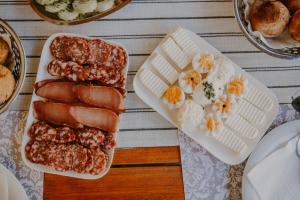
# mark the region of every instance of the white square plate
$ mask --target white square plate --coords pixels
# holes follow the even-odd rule
[[[108,156],[108,162],[105,170],[100,173],[99,175],[83,174],[78,173],[70,171],[63,172],[59,171],[47,166],[33,163],[26,158],[25,151],[26,144],[30,141],[30,137],[28,136],[28,132],[32,124],[35,120],[33,113],[33,108],[32,103],[37,100],[41,100],[44,99],[38,96],[33,92],[27,120],[26,125],[24,131],[22,142],[22,148],[21,150],[22,158],[26,165],[31,168],[38,171],[43,172],[60,175],[79,178],[84,179],[98,179],[104,176],[109,170],[112,163],[113,158],[114,154],[114,148],[113,148],[107,152]],[[37,82],[47,79],[56,79],[48,73],[46,68],[49,63],[54,59],[50,51],[50,46],[53,39],[59,36],[66,35],[64,36],[79,37],[89,39],[96,39],[94,38],[88,37],[80,35],[68,33],[58,33],[50,36],[45,43],[42,52],[39,65],[36,81]],[[127,73],[129,62],[128,55],[127,57],[127,65],[124,71],[125,78],[127,78]],[[117,45],[122,47],[126,51],[124,47],[116,42],[105,41],[113,45]]]
[[[238,164],[244,161],[250,154],[254,149],[257,144],[269,127],[276,116],[279,108],[277,99],[274,94],[270,90],[257,80],[234,63],[215,48],[208,43],[203,39],[194,33],[186,29],[182,29],[188,36],[199,48],[200,52],[208,52],[213,54],[217,58],[224,58],[234,66],[236,74],[242,74],[248,79],[249,83],[265,94],[272,99],[273,106],[271,110],[267,112],[265,112],[266,118],[264,122],[260,127],[256,127],[259,131],[258,137],[254,139],[250,139],[244,138],[243,139],[247,146],[246,150],[241,154],[235,153],[212,137],[207,136],[199,130],[181,130],[201,145],[217,158],[226,163],[232,165]],[[176,115],[178,110],[169,110],[167,106],[163,103],[161,99],[157,99],[142,83],[139,77],[139,75],[143,69],[148,68],[148,69],[152,68],[150,61],[155,52],[165,56],[165,54],[161,48],[161,44],[169,38],[171,34],[168,34],[162,41],[154,51],[140,68],[135,77],[133,83],[134,88],[136,93],[143,101],[160,114],[172,124],[178,128],[181,126],[178,124]],[[163,56],[167,59],[169,57]]]

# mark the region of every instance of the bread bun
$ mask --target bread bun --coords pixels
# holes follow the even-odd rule
[[[11,71],[4,66],[0,65],[0,104],[4,103],[5,101],[9,99],[13,92],[15,87],[15,80],[13,75]]]
[[[0,36],[0,65],[3,65],[5,63],[9,53],[9,47],[5,40],[3,40]]]
[[[291,35],[292,38],[297,41],[300,42],[300,10],[299,10],[295,12],[290,22],[289,27],[289,31]]]
[[[288,1],[287,5],[289,9],[291,12],[292,13],[293,13],[300,9],[300,0],[288,0]]]
[[[271,38],[276,37],[283,33],[289,21],[290,16],[289,11],[285,5],[282,2],[278,1],[268,1],[259,5],[255,5],[251,8],[250,15],[250,20],[252,27],[253,31],[259,31],[263,36]]]

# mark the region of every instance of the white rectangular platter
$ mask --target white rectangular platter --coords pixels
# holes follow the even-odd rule
[[[152,56],[159,54],[163,56],[170,64],[174,66],[176,62],[170,58],[162,48],[162,45],[167,39],[172,38],[180,48],[186,55],[186,57],[191,58],[193,53],[208,52],[212,54],[217,58],[221,58],[234,67],[235,75],[241,74],[245,76],[250,85],[266,97],[272,105],[268,110],[263,112],[265,116],[263,123],[256,127],[257,131],[256,137],[253,138],[245,137],[241,134],[235,134],[238,138],[238,140],[242,140],[246,147],[245,147],[243,151],[239,153],[232,150],[223,143],[219,142],[216,138],[203,133],[200,128],[184,128],[181,130],[206,149],[217,158],[226,163],[232,165],[238,164],[244,161],[248,157],[267,130],[276,116],[279,108],[277,99],[273,93],[261,83],[230,60],[203,39],[187,29],[178,28],[173,34],[180,31],[187,37],[178,42],[172,34],[167,35],[140,68],[134,79],[133,85],[136,93],[142,100],[160,114],[172,124],[178,128],[181,129],[180,125],[177,119],[178,110],[171,110],[144,85],[140,78],[142,71],[149,68],[153,73],[159,77],[162,77],[160,73],[155,69],[151,63]],[[196,48],[189,48],[188,45],[196,45]],[[187,52],[186,49],[195,50],[194,52]],[[166,83],[168,82],[164,78],[160,78]],[[187,41],[186,45],[181,41]],[[186,68],[190,68],[191,64],[189,64]],[[183,60],[182,59],[178,59],[179,62]],[[178,70],[178,67],[173,67]]]
[[[27,120],[26,125],[24,131],[22,142],[22,148],[21,150],[22,158],[26,165],[31,168],[38,171],[48,173],[78,178],[83,179],[98,179],[104,176],[109,170],[113,160],[114,152],[114,148],[113,148],[107,152],[108,160],[106,168],[99,175],[83,174],[78,173],[70,171],[61,172],[47,166],[33,163],[26,158],[25,151],[26,144],[30,141],[30,137],[28,136],[28,132],[31,126],[35,120],[33,113],[33,102],[39,100],[44,99],[38,96],[33,92],[30,106]],[[50,45],[54,38],[64,35],[65,36],[75,37],[79,37],[89,39],[96,39],[76,34],[70,33],[58,33],[50,36],[45,43],[43,47],[36,79],[36,83],[37,82],[47,79],[56,79],[47,72],[47,66],[54,58],[50,51]],[[129,61],[128,53],[126,52],[127,58],[127,64],[123,73],[124,73],[125,79],[127,78],[127,73],[128,69]],[[126,51],[127,50],[120,44],[115,42],[109,41],[105,41],[113,45],[117,45],[121,47]]]

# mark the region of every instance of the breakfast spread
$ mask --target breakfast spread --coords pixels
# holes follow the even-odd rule
[[[114,0],[60,0],[34,0],[41,6],[42,6],[44,11],[55,15],[60,19],[67,21],[78,19],[83,19],[96,14],[107,11],[113,8],[121,2]]]
[[[249,17],[251,25],[253,30],[261,33],[264,37],[269,38],[280,37],[287,28],[292,38],[296,41],[300,42],[300,38],[296,36],[299,34],[299,14],[297,14],[297,11],[300,7],[299,0],[289,0],[286,5],[281,1],[268,1],[256,0],[254,4],[252,5]]]
[[[16,83],[15,79],[11,71],[5,66],[4,65],[8,64],[7,61],[10,55],[10,48],[7,42],[3,39],[2,39],[0,35],[0,104],[4,103],[10,98],[14,91]]]
[[[214,140],[214,145],[220,145],[225,147],[232,152],[232,155],[240,156],[245,158],[245,155],[251,152],[254,142],[257,142],[264,132],[260,130],[262,127],[267,128],[266,124],[272,122],[267,116],[269,112],[274,110],[275,104],[273,97],[265,93],[265,90],[253,83],[253,79],[249,79],[248,75],[233,63],[207,45],[204,40],[198,41],[198,37],[189,31],[179,28],[173,33],[167,36],[147,60],[138,73],[135,80],[134,85],[137,94],[144,100],[179,128],[193,138],[204,138],[206,142]],[[201,45],[209,47],[204,49]],[[146,100],[151,97],[151,101]],[[138,82],[143,85],[140,87]],[[205,137],[210,138],[206,141]]]
[[[32,101],[32,114],[33,118],[29,125],[27,133],[28,138],[24,148],[26,159],[32,163],[49,167],[54,170],[62,172],[72,172],[82,174],[88,174],[97,176],[110,166],[112,155],[112,151],[116,145],[116,133],[119,127],[120,114],[125,111],[124,101],[125,91],[124,93],[127,65],[127,54],[124,48],[114,44],[111,44],[101,39],[92,39],[62,34],[54,37],[48,47],[53,59],[49,58],[49,64],[44,66],[49,74],[56,79],[38,79],[34,86],[36,98]]]

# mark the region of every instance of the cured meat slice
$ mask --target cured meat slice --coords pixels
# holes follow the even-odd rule
[[[78,128],[83,127],[83,125],[74,119],[72,115],[70,113],[71,106],[67,104],[39,101],[35,101],[34,103],[33,101],[34,114],[35,118],[42,121],[46,121],[57,125],[65,125],[69,126],[73,128]]]
[[[97,175],[101,173],[105,168],[107,164],[107,157],[105,153],[99,148],[95,149],[89,149],[88,152],[88,159],[85,171],[87,173],[89,173],[93,175]]]
[[[88,149],[80,145],[74,144],[58,144],[41,141],[31,140],[26,146],[26,157],[32,162],[41,164],[53,167],[57,170],[62,171],[70,170],[75,171],[81,173],[85,172],[86,167],[88,159]]]
[[[32,140],[28,142],[25,148],[25,152],[26,156],[31,162],[36,163],[44,164],[47,163],[47,158],[45,153],[46,153],[48,147],[46,142],[41,143],[37,141],[33,140]]]
[[[59,60],[53,60],[47,67],[48,73],[52,75],[53,76],[59,77],[66,78],[73,81],[86,81],[89,76],[90,72],[89,68],[83,66],[76,63],[77,62],[67,61],[67,62]]]
[[[93,128],[91,128],[85,127],[87,128],[79,129],[75,132],[77,132],[78,142],[82,145],[87,146],[90,148],[98,148],[101,146],[99,145],[104,145],[105,143],[106,138],[104,134],[103,134],[101,130]]]
[[[100,65],[106,62],[109,58],[111,54],[112,46],[107,44],[105,41],[98,39],[93,39],[95,40],[90,40],[88,43],[91,51],[91,55],[89,60],[89,64],[96,64]]]
[[[68,104],[58,103],[39,101],[34,101],[33,105],[35,112],[34,114],[36,119],[43,121],[47,121],[54,124],[59,125],[64,125],[69,126],[73,128],[82,128],[83,125],[95,128],[98,128],[108,132],[116,132],[118,127],[119,122],[119,118],[117,114],[112,111],[107,109],[86,107],[82,106],[72,106]]]
[[[38,141],[46,141],[58,143],[68,143],[77,141],[77,135],[74,130],[68,127],[60,127],[54,128],[43,121],[39,121],[32,124],[32,125],[28,133],[28,135]]]
[[[26,158],[31,161],[31,162],[53,167],[55,169],[61,171],[74,171],[80,173],[89,173],[95,175],[99,174],[106,168],[107,162],[107,155],[99,148],[89,149],[77,144],[58,144],[41,141],[31,140],[26,146]]]
[[[122,112],[125,110],[123,97],[119,91],[111,87],[103,86],[80,85],[75,85],[77,86],[73,87],[77,97],[80,101],[93,106],[111,109],[115,112],[118,113]]]
[[[50,46],[50,48],[52,55],[58,59],[67,61],[71,61],[76,62],[79,64],[86,64],[90,58],[91,54],[91,51],[89,45],[88,40],[84,39],[85,38],[74,37],[60,36],[55,38],[52,42]]]
[[[73,91],[73,87],[77,84],[73,82],[66,82],[68,81],[61,82],[55,81],[53,82],[49,82],[44,84],[36,90],[36,94],[39,96],[49,99],[67,103],[75,103],[78,101],[77,98],[76,94]]]
[[[116,132],[118,128],[119,120],[119,118],[117,114],[112,111],[107,109],[78,106],[72,106],[70,110],[70,113],[73,118],[78,122],[87,126],[100,129],[109,132]]]
[[[124,78],[123,71],[116,68],[104,66],[105,65],[90,65],[89,68],[90,68],[90,72],[87,78],[87,80],[92,81],[98,81],[102,83],[116,87],[123,87],[125,86],[124,81],[122,81]]]
[[[56,58],[62,60],[68,60],[66,53],[65,55],[65,50],[68,45],[70,42],[71,38],[63,36],[61,37],[56,37],[52,42],[50,46],[50,50],[52,55]]]
[[[78,129],[73,129],[69,127],[64,126],[58,127],[54,127],[46,122],[44,121],[38,121],[33,123],[28,132],[28,135],[33,139],[38,141],[42,141],[55,143],[60,144],[77,143],[83,146],[90,148],[98,148],[100,147],[104,149],[110,149],[115,146],[115,136],[111,133],[102,132],[100,129],[87,127],[82,128]]]
[[[78,103],[80,102],[97,107],[110,109],[119,114],[125,110],[124,104],[124,100],[122,94],[116,89],[111,87],[105,86],[97,86],[81,84],[76,84],[75,82],[51,80],[44,80],[35,84],[36,92],[37,95],[48,99],[65,103]]]
[[[113,148],[117,145],[115,137],[115,133],[106,133],[105,136],[105,140],[103,145],[101,145],[101,148],[105,151],[107,151]]]
[[[103,63],[105,66],[110,67],[121,69],[121,70],[125,68],[127,64],[127,56],[125,50],[121,47],[114,45],[112,45],[110,57],[105,61],[107,62]]]
[[[114,68],[105,66],[93,65],[83,66],[71,61],[68,61],[54,60],[50,63],[49,63],[47,67],[48,73],[54,76],[68,79],[72,81],[95,81],[105,85],[107,85],[115,87],[124,87],[125,85],[125,79],[123,70],[119,70],[118,68]]]

